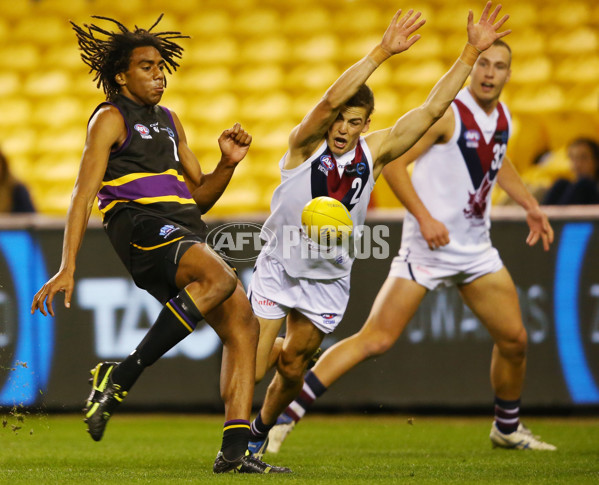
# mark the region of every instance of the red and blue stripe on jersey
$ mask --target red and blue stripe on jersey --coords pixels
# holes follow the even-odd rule
[[[325,149],[319,156],[315,158],[311,165],[311,186],[312,198],[323,196],[331,197],[342,202],[349,211],[357,204],[368,182],[370,174],[370,167],[359,141],[356,147],[355,156],[351,163],[347,165],[340,176],[336,161],[328,146]]]
[[[488,143],[475,119],[474,115],[462,101],[456,99],[454,102],[459,112],[461,127],[457,144],[465,162],[475,191],[469,194],[468,208],[464,209],[465,217],[483,218],[488,202],[488,195],[502,163],[506,150],[507,142],[509,138],[509,121],[501,103],[497,104],[498,116],[495,131]]]

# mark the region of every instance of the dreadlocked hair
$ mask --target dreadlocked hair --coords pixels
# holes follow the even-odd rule
[[[150,46],[156,48],[165,61],[165,67],[169,74],[176,70],[179,66],[176,60],[182,57],[183,48],[171,39],[190,38],[178,32],[151,32],[163,17],[163,13],[149,29],[142,29],[136,26],[133,31],[128,30],[123,24],[109,17],[97,16],[91,18],[105,20],[115,24],[121,32],[111,32],[93,24],[85,24],[81,27],[70,21],[76,34],[83,62],[90,67],[90,73],[95,73],[93,80],[97,82],[97,87],[102,87],[107,99],[112,99],[118,94],[120,87],[115,78],[118,73],[127,71],[132,52],[135,48]],[[103,35],[107,38],[99,38]]]

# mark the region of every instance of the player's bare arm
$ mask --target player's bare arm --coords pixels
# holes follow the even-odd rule
[[[252,140],[251,135],[244,130],[238,122],[231,128],[223,131],[218,140],[222,156],[216,168],[210,173],[204,174],[197,158],[188,145],[184,129],[180,121],[174,112],[171,112],[179,137],[178,153],[184,172],[186,182],[194,200],[203,213],[207,212],[219,199],[228,185],[237,165],[246,155]]]
[[[378,177],[384,165],[399,157],[411,147],[445,112],[465,82],[479,54],[488,48],[497,40],[509,34],[511,30],[497,32],[510,16],[504,15],[500,20],[496,21],[502,5],[497,6],[491,14],[492,1],[487,3],[476,25],[473,21],[473,12],[469,11],[467,27],[468,37],[468,42],[460,57],[446,74],[435,85],[423,105],[409,112],[400,118],[392,128],[378,131],[366,137],[370,149],[375,160],[374,177]]]
[[[431,148],[434,144],[445,143],[450,139],[455,127],[455,121],[453,110],[447,110],[443,116],[424,134],[416,144],[403,155],[383,168],[382,173],[394,194],[403,205],[417,220],[422,234],[430,249],[434,250],[449,243],[450,239],[448,230],[442,222],[433,218],[413,187],[407,167]]]
[[[412,35],[424,24],[426,20],[418,20],[422,14],[409,10],[402,18],[400,9],[394,16],[381,41],[371,52],[343,73],[328,90],[316,106],[310,111],[299,125],[292,130],[289,139],[289,150],[285,162],[285,169],[291,169],[297,167],[313,154],[321,143],[330,125],[337,117],[341,108],[351,97],[367,80],[380,64],[393,55],[400,53],[410,48],[420,38],[420,34]]]
[[[541,209],[537,201],[528,190],[508,157],[504,157],[502,164],[497,176],[497,182],[502,189],[516,202],[525,209],[527,214],[526,218],[530,231],[525,242],[530,246],[534,246],[541,239],[545,251],[548,251],[554,238],[554,232],[545,213]]]
[[[76,263],[76,257],[79,251],[91,212],[94,201],[104,175],[111,149],[118,147],[126,138],[126,129],[122,117],[116,108],[112,106],[104,106],[93,116],[89,124],[81,162],[79,170],[67,215],[63,245],[62,259],[60,269],[35,295],[32,304],[31,313],[38,309],[42,314],[54,316],[53,300],[57,292],[65,292],[64,305],[69,309],[74,285],[74,275]]]

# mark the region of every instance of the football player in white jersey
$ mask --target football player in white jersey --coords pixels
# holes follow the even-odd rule
[[[253,309],[260,321],[261,329],[257,358],[257,380],[261,379],[268,368],[276,364],[276,373],[268,388],[263,406],[251,426],[250,452],[259,458],[265,450],[269,431],[275,424],[278,416],[301,390],[307,365],[326,334],[332,332],[343,316],[349,296],[349,275],[353,258],[350,251],[331,259],[309,251],[308,258],[291,248],[285,232],[288,228],[295,229],[298,241],[309,243],[301,232],[300,216],[303,206],[314,197],[325,195],[337,198],[350,210],[355,228],[363,225],[370,193],[384,166],[404,153],[443,115],[465,82],[479,54],[511,31],[497,32],[509,16],[497,20],[501,6],[493,9],[488,1],[478,23],[473,22],[473,12],[469,12],[467,25],[468,41],[461,56],[435,86],[423,105],[402,116],[393,126],[362,137],[368,128],[374,102],[371,91],[363,85],[380,64],[393,55],[407,50],[420,38],[413,34],[425,23],[411,10],[404,16],[398,11],[384,35],[380,44],[338,78],[316,105],[290,134],[288,150],[280,162],[282,182],[273,195],[271,214],[264,226],[277,236],[277,246],[268,240],[259,256],[248,292]],[[286,335],[284,340],[276,337],[286,321]]]
[[[533,247],[540,239],[546,251],[553,240],[553,230],[538,203],[525,187],[505,153],[505,149],[511,125],[509,114],[499,99],[503,87],[510,77],[511,50],[505,42],[498,40],[479,57],[472,71],[470,85],[459,93],[451,107],[408,152],[386,167],[383,173],[393,191],[408,210],[402,232],[402,243],[399,255],[393,261],[389,275],[379,292],[366,322],[359,332],[339,342],[327,350],[307,376],[303,391],[279,418],[279,424],[270,433],[270,451],[277,451],[286,436],[316,398],[344,374],[360,362],[384,353],[396,342],[428,291],[444,286],[455,285],[464,301],[487,328],[495,343],[492,353],[491,382],[495,395],[495,420],[492,425],[490,438],[494,446],[521,449],[556,450],[555,446],[543,442],[519,422],[519,409],[526,364],[527,333],[523,325],[516,289],[489,237],[490,190],[495,181],[525,210],[530,231],[525,243]],[[415,166],[411,179],[406,167],[413,162]]]

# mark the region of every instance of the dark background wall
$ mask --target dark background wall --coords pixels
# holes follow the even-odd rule
[[[79,410],[88,392],[88,371],[100,360],[121,360],[138,344],[161,306],[132,283],[97,222],[88,230],[79,256],[72,309],[64,309],[62,295],[55,302],[56,318],[29,314],[33,294],[60,265],[63,225],[36,220],[0,220],[0,339],[0,406],[22,405],[55,410]],[[551,218],[557,236],[549,253],[525,245],[528,228],[520,217],[494,219],[492,237],[517,286],[529,339],[529,361],[524,399],[527,406],[550,409],[599,408],[599,224],[596,216],[572,218],[558,215]],[[454,288],[430,293],[394,348],[384,356],[362,364],[340,380],[317,404],[323,409],[474,408],[490,405],[492,398],[488,375],[492,341],[473,314],[463,305]],[[208,410],[221,408],[218,386],[221,347],[214,332],[204,324],[144,374],[128,398],[129,407],[146,409],[177,408]],[[380,256],[357,260],[353,268],[351,297],[346,316],[326,345],[354,333],[362,325],[400,244],[401,219],[370,218],[372,250]],[[243,280],[247,283],[258,247],[253,246],[260,220],[249,223],[212,221],[211,227],[221,228],[227,222],[226,233],[231,237],[212,241],[228,249]],[[259,404],[264,394],[266,382],[257,386],[255,404]]]

